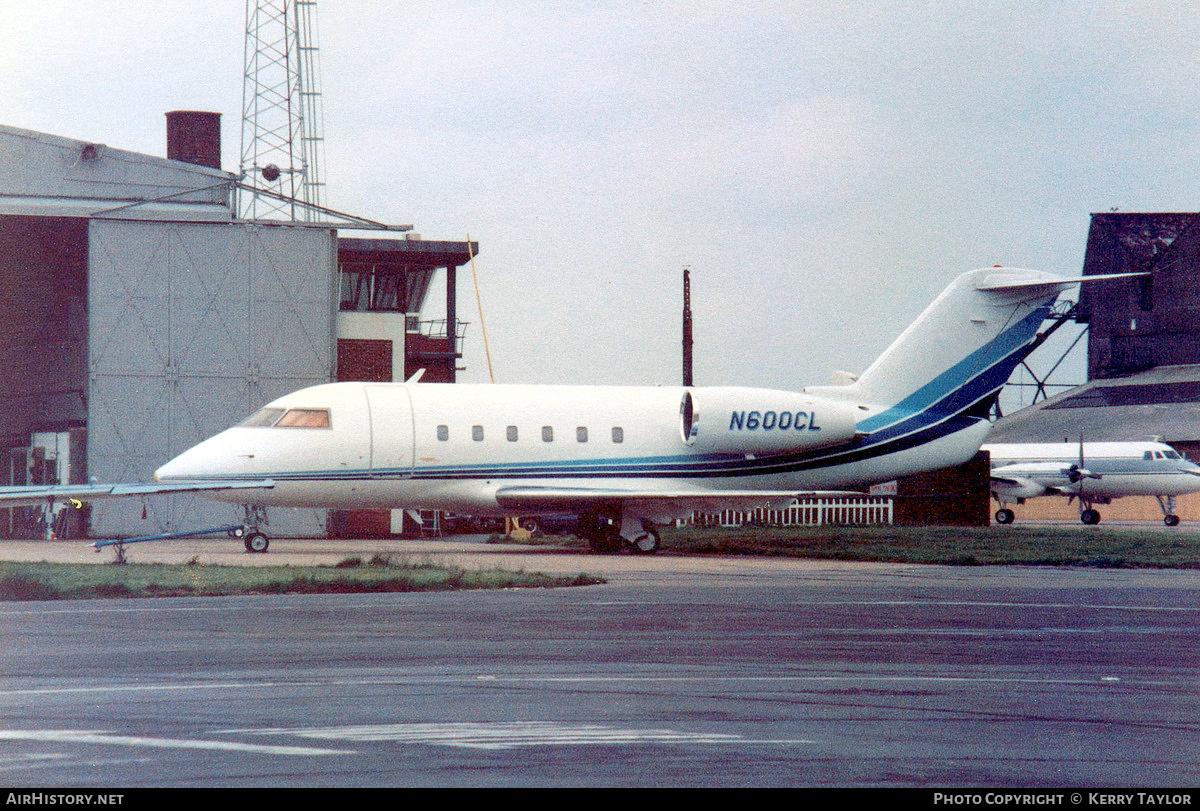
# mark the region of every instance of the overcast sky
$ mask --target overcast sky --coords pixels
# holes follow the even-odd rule
[[[1200,200],[1198,117],[1200,10],[1188,2],[633,2],[520,2],[320,0],[318,10],[328,206],[390,223],[411,223],[426,239],[479,240],[479,285],[497,382],[679,384],[682,268],[691,267],[696,384],[789,387],[826,382],[834,369],[860,372],[956,273],[998,263],[1079,275],[1092,211],[1196,211]],[[208,109],[223,114],[224,169],[237,171],[246,5],[240,0],[0,0],[0,123],[165,156],[165,111]],[[459,316],[468,321],[464,382],[489,379],[469,267],[459,282]]]

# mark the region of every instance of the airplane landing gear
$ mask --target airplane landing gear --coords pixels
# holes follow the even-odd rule
[[[598,554],[610,554],[620,551],[621,543],[618,522],[609,513],[601,511],[591,511],[581,515],[579,521],[580,531],[586,540],[591,551]]]
[[[996,523],[1005,525],[1013,523],[1015,516],[1013,510],[1006,508],[998,509],[994,515]]]
[[[243,540],[244,546],[248,553],[267,553],[269,546],[269,540],[267,536],[260,532],[255,531],[246,534]]]
[[[621,537],[628,545],[631,551],[636,554],[655,554],[661,546],[659,534],[650,522],[641,518],[626,514],[623,518],[621,524]]]
[[[1175,496],[1156,496],[1157,501],[1164,516],[1164,524],[1168,527],[1175,527],[1179,525],[1180,519],[1175,512]]]
[[[265,506],[257,505],[243,505],[245,518],[239,537],[243,538],[244,547],[247,553],[267,553],[269,546],[269,539],[266,534],[260,531],[259,526],[268,524]]]
[[[655,554],[661,547],[660,536],[656,528],[648,521],[636,516],[617,513],[615,509],[593,511],[580,515],[580,533],[585,537],[592,552],[599,554],[612,554],[627,549],[636,554]]]
[[[1088,507],[1080,512],[1080,519],[1083,524],[1090,526],[1097,525],[1101,519],[1100,513],[1094,509]]]

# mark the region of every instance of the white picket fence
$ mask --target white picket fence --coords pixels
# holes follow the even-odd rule
[[[727,510],[716,513],[695,513],[690,520],[684,520],[678,523],[684,526],[736,527],[748,524],[767,526],[805,526],[891,524],[893,519],[893,499],[886,496],[867,496],[811,499],[802,500],[791,506],[781,509],[770,509],[762,508],[751,511]]]

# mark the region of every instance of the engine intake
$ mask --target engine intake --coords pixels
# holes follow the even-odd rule
[[[783,391],[732,387],[689,389],[683,395],[680,408],[680,429],[683,443],[701,451],[723,453],[767,454],[818,449],[850,443],[855,439],[855,409],[845,403],[822,400],[803,394]]]

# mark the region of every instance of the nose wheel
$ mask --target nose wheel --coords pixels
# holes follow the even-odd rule
[[[1180,521],[1179,516],[1175,513],[1176,507],[1176,501],[1174,495],[1168,496],[1156,496],[1157,500],[1163,515],[1164,523],[1166,527],[1175,527],[1179,525]]]
[[[267,553],[269,546],[269,537],[259,529],[260,525],[268,524],[265,507],[258,505],[244,505],[245,518],[243,528],[235,535],[242,538],[246,553]]]
[[[267,536],[260,532],[254,531],[246,534],[243,540],[245,550],[249,553],[267,553],[269,546],[269,540]]]

